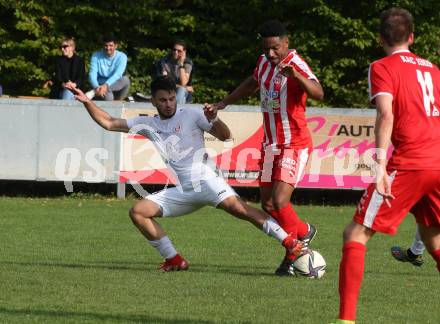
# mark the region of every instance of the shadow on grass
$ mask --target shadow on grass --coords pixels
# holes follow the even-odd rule
[[[45,262],[28,262],[6,261],[0,261],[0,265],[9,265],[39,267],[55,267],[75,269],[98,269],[124,271],[156,271],[158,264],[142,262],[129,262],[125,261],[121,262],[107,262],[99,261],[87,263],[67,263]],[[189,271],[201,273],[221,273],[234,275],[251,276],[274,276],[273,272],[274,270],[265,266],[243,265],[237,265],[233,266],[214,264],[204,264],[190,263],[190,267]]]
[[[0,264],[10,265],[27,266],[50,267],[56,267],[78,269],[94,269],[117,270],[144,271],[147,270],[147,266],[153,267],[153,264],[142,263],[143,266],[137,265],[132,266],[115,264],[111,262],[104,264],[100,262],[95,263],[94,262],[90,263],[63,263],[41,262],[20,262],[4,261],[0,261]],[[102,264],[96,264],[100,263]]]
[[[30,309],[8,309],[0,306],[0,314],[14,316],[26,316],[29,320],[28,316],[37,317],[44,317],[78,319],[79,323],[81,319],[85,320],[89,320],[112,321],[124,323],[130,322],[141,323],[169,323],[184,324],[195,323],[210,324],[216,322],[203,320],[166,318],[156,317],[158,316],[142,315],[133,315],[125,314],[117,315],[87,312],[57,311],[52,310]]]
[[[245,276],[269,276],[274,277],[273,271],[267,267],[249,265],[243,266],[230,266],[211,264],[190,264],[190,271],[194,272],[205,273],[218,273],[233,274]]]
[[[426,273],[427,272],[418,271],[421,270],[417,268],[412,266],[413,265],[402,265],[402,269],[396,270],[393,268],[389,270],[382,270],[382,268],[379,274],[378,271],[374,270],[366,270],[364,274],[369,275],[371,274],[377,277],[381,277],[392,276],[401,277],[406,279],[413,278],[418,278],[422,277],[429,278],[437,278],[439,277],[438,272]],[[404,269],[404,268],[408,266],[408,268],[409,269]],[[400,266],[399,264],[396,268]]]

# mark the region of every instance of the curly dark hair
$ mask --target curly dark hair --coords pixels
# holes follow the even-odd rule
[[[155,97],[156,92],[160,90],[171,91],[176,91],[176,84],[174,80],[171,77],[167,76],[159,76],[151,82],[150,88],[151,90],[151,95]]]
[[[284,25],[278,20],[274,19],[275,20],[271,20],[267,21],[260,26],[258,30],[258,33],[261,38],[274,37],[283,37],[287,35],[287,31]]]

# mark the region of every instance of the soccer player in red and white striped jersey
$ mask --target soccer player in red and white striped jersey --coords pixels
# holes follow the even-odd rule
[[[354,323],[356,315],[357,302],[363,278],[366,244],[376,232],[395,234],[399,225],[409,212],[415,215],[423,241],[436,262],[440,272],[440,97],[440,71],[436,65],[408,51],[414,40],[412,15],[406,10],[398,8],[392,8],[382,12],[380,19],[380,42],[387,56],[371,64],[369,71],[370,99],[376,106],[377,113],[375,132],[377,152],[377,181],[368,187],[358,206],[352,222],[345,228],[343,236],[344,241],[342,258],[339,273],[339,289],[340,299],[339,320],[335,323]],[[389,161],[386,161],[386,151],[391,141],[394,147],[394,151]]]
[[[324,95],[323,90],[318,80],[307,64],[298,54],[295,50],[289,49],[289,41],[285,27],[278,20],[271,20],[261,25],[259,33],[262,39],[263,54],[259,57],[253,74],[246,79],[230,94],[220,102],[214,105],[217,109],[223,109],[228,105],[253,94],[259,89],[263,116],[265,136],[262,147],[260,183],[262,204],[264,210],[268,212],[276,219],[286,232],[304,241],[307,246],[316,234],[316,229],[311,225],[301,221],[290,203],[291,197],[295,187],[303,174],[312,146],[311,136],[305,119],[306,101],[308,96],[317,100],[322,100]],[[282,263],[276,271],[277,275],[293,275],[293,264],[294,256],[287,253]]]

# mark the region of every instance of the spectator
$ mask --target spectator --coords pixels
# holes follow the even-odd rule
[[[185,41],[181,40],[174,41],[174,43],[170,53],[166,56],[160,59],[160,60],[156,65],[156,73],[158,77],[162,75],[171,77],[175,80],[177,89],[176,94],[176,100],[178,104],[183,104],[191,102],[193,89],[192,84],[192,76],[194,68],[192,60],[187,55],[187,46]]]
[[[52,86],[50,97],[54,99],[59,99],[74,100],[74,96],[72,92],[66,88],[70,86],[78,88],[83,88],[85,77],[85,64],[83,59],[77,55],[75,50],[76,48],[74,38],[66,37],[61,42],[60,48],[62,55],[57,57],[55,63],[55,71],[53,80],[48,84]]]
[[[113,35],[108,35],[103,38],[104,45],[102,50],[94,53],[91,58],[91,62],[89,74],[89,81],[93,88],[93,89],[86,94],[90,99],[94,98],[108,101],[115,100],[122,100],[126,98],[128,94],[130,83],[129,79],[124,74],[127,64],[127,55],[116,49],[118,46],[116,39]]]

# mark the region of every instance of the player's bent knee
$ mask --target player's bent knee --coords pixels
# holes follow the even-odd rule
[[[161,210],[159,206],[153,202],[145,200],[139,202],[132,207],[129,212],[129,215],[131,219],[134,223],[138,223],[141,221],[146,218],[159,217],[162,215]]]
[[[372,236],[376,233],[372,230],[362,225],[355,222],[352,222],[346,226],[343,232],[343,239],[344,243],[352,241],[359,242],[359,243],[366,244]]]
[[[129,211],[129,216],[133,223],[137,224],[138,223],[142,220],[143,217],[141,213],[138,213],[135,208],[136,207],[132,207]]]
[[[283,208],[288,204],[290,203],[290,196],[289,199],[288,199],[284,197],[278,196],[272,198],[273,204],[273,209],[278,210],[282,209]]]

